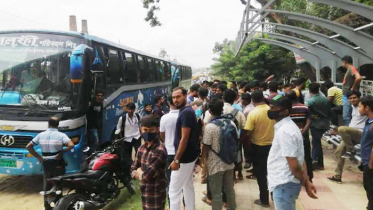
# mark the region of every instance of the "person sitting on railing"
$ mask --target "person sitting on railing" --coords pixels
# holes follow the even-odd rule
[[[359,144],[362,136],[362,132],[368,117],[360,115],[358,109],[359,101],[361,94],[357,91],[350,91],[347,95],[350,103],[352,107],[352,119],[349,126],[341,126],[338,128],[338,132],[342,139],[342,141],[335,152],[335,157],[338,164],[335,170],[335,175],[327,178],[330,180],[335,181],[341,183],[342,175],[345,160],[346,156],[348,158],[354,155],[354,145]]]

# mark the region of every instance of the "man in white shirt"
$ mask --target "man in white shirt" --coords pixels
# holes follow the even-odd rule
[[[123,144],[123,148],[127,157],[125,158],[127,159],[129,164],[132,165],[132,151],[134,147],[135,151],[136,154],[138,149],[141,145],[141,137],[139,124],[141,119],[139,114],[135,113],[136,107],[134,103],[130,103],[126,105],[127,113],[121,117],[119,119],[117,125],[117,129],[115,133],[117,135],[124,139]]]
[[[358,107],[361,94],[357,91],[350,91],[347,95],[349,101],[352,107],[352,118],[349,126],[341,126],[338,128],[338,132],[342,139],[342,141],[335,152],[335,158],[337,163],[338,163],[334,173],[336,174],[331,177],[328,177],[329,180],[334,181],[340,183],[342,182],[342,175],[345,159],[354,155],[354,145],[359,144],[362,136],[363,130],[368,116],[363,116],[359,114]]]
[[[172,96],[169,96],[167,100],[171,109],[169,113],[164,115],[161,119],[160,122],[160,133],[161,139],[165,145],[167,152],[167,169],[166,173],[168,180],[169,181],[170,181],[171,169],[170,171],[169,166],[174,159],[175,154],[175,150],[174,141],[175,137],[176,123],[179,113],[179,111],[175,106],[172,100]]]
[[[271,106],[270,110],[268,110],[268,117],[271,119],[276,121],[275,128],[275,134],[267,161],[268,175],[268,185],[269,191],[273,193],[273,198],[276,210],[295,210],[295,203],[301,189],[301,186],[304,185],[308,194],[312,198],[316,198],[316,189],[308,178],[306,166],[304,160],[303,137],[298,127],[291,119],[289,115],[292,108],[292,104],[288,98],[280,95],[279,95],[270,100]]]

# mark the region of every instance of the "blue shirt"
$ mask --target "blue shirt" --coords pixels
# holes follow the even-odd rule
[[[243,109],[242,108],[239,104],[233,103],[232,106],[234,108],[241,112],[242,112]]]
[[[188,105],[194,101],[194,97],[192,97],[188,95],[187,98],[187,103]]]
[[[372,119],[368,119],[363,130],[363,133],[361,141],[361,159],[362,163],[364,166],[369,164],[369,160],[370,160],[373,142],[373,127],[372,122],[373,124],[373,117]]]
[[[58,131],[58,129],[54,128],[49,128],[49,129],[37,135],[31,142],[34,145],[40,145],[43,154],[48,153],[55,154],[53,155],[49,155],[47,156],[43,155],[43,158],[48,159],[53,159],[56,157],[57,153],[61,151],[62,150],[64,145],[68,145],[67,144],[70,140],[70,139],[67,135],[63,133]]]
[[[199,137],[197,126],[197,121],[196,116],[194,110],[189,106],[187,106],[179,110],[179,114],[176,123],[175,138],[174,143],[175,149],[175,153],[177,153],[178,148],[181,138],[181,131],[182,127],[191,128],[191,129],[186,149],[183,154],[179,161],[181,162],[179,163],[190,163],[196,160],[200,152],[199,141],[198,137]]]

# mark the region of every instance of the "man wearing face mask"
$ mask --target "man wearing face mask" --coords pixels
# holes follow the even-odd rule
[[[140,180],[140,189],[142,200],[142,205],[144,210],[163,210],[165,207],[167,182],[166,173],[166,165],[167,153],[165,147],[158,137],[158,119],[153,115],[148,115],[141,119],[141,135],[145,142],[139,149],[134,162],[131,168],[133,178]]]
[[[304,160],[303,137],[297,126],[292,120],[289,115],[292,109],[292,102],[286,97],[279,95],[270,100],[271,106],[267,113],[269,118],[276,121],[275,128],[275,132],[273,141],[268,158],[267,164],[268,170],[268,183],[269,191],[273,193],[273,198],[276,210],[295,210],[295,203],[301,189],[301,186],[304,185],[307,193],[310,197],[316,199],[316,189],[308,178],[306,164]]]

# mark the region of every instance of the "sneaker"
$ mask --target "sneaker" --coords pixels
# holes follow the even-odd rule
[[[246,164],[245,162],[244,169],[248,169],[251,168],[252,164],[247,162]]]
[[[260,206],[268,208],[269,207],[270,207],[269,203],[265,204],[260,201],[260,199],[256,199],[258,200],[254,200],[254,204],[260,205]]]
[[[337,175],[333,175],[332,177],[326,177],[330,180],[338,183],[342,183],[341,177]]]

